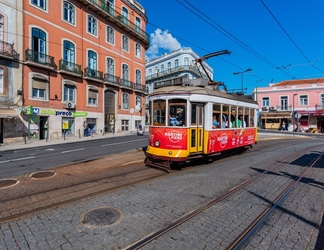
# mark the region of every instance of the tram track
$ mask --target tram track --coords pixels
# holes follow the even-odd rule
[[[302,155],[311,148],[307,148],[300,151],[288,157],[269,169],[257,175],[252,177],[233,188],[226,193],[221,196],[214,199],[194,210],[188,213],[166,226],[157,231],[151,233],[134,243],[124,248],[124,250],[131,250],[140,249],[145,246],[161,237],[165,235],[169,232],[177,228],[181,225],[189,221],[224,200],[231,197],[234,194],[260,179],[264,177],[269,172],[273,172],[290,160],[295,158],[300,155]],[[299,175],[297,179],[293,180],[267,208],[245,229],[224,249],[237,249],[245,243],[253,233],[260,225],[264,219],[268,217],[273,210],[277,207],[298,183],[311,169],[314,164],[323,156],[323,152],[318,155],[316,159],[312,159],[308,167],[302,171]]]

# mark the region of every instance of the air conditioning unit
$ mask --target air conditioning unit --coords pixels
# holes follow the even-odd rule
[[[71,102],[67,102],[66,104],[66,108],[70,109],[74,109],[75,108],[75,104]]]
[[[269,109],[269,107],[267,106],[263,106],[262,109],[262,111],[268,111]]]

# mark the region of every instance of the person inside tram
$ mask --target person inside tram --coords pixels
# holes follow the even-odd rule
[[[212,128],[214,129],[219,127],[219,124],[216,118],[216,116],[213,116]]]
[[[173,116],[175,115],[170,114],[169,117],[169,124],[172,126],[176,126],[180,124],[178,120]]]
[[[226,116],[223,114],[222,117],[222,128],[227,128],[228,127],[227,122]]]
[[[234,120],[233,123],[233,128],[241,128],[242,126],[242,116],[239,116],[237,122]]]
[[[182,113],[182,111],[178,111],[178,115],[177,119],[179,123],[178,125],[181,126],[185,126],[185,119]]]

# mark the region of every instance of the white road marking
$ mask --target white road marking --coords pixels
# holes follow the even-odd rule
[[[114,145],[123,144],[136,141],[147,140],[148,142],[148,139],[146,138],[142,138],[144,139],[129,140],[130,141],[121,142],[106,144],[100,146],[106,147],[104,146],[109,146]]]
[[[80,149],[76,149],[65,151],[60,152],[62,153],[65,154],[63,153],[68,153],[78,151],[84,150],[86,148],[78,148]]]
[[[0,164],[3,163],[13,162],[18,161],[29,159],[36,158],[33,156],[29,157],[15,159],[3,161],[0,161]]]

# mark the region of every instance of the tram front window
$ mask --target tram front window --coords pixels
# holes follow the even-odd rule
[[[153,125],[158,126],[165,126],[165,121],[166,117],[165,113],[166,105],[166,101],[164,100],[157,100],[153,102]]]
[[[176,99],[172,100],[169,100],[169,120],[168,125],[171,126],[186,126],[186,100]]]

